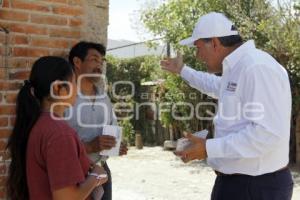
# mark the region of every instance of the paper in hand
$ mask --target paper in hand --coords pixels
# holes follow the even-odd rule
[[[182,151],[189,147],[191,144],[191,142],[186,138],[181,138],[177,140],[176,152],[177,151]],[[208,130],[204,129],[204,130],[193,133],[194,136],[204,139],[206,139],[208,132]]]
[[[116,141],[116,146],[109,150],[104,150],[100,152],[100,155],[105,156],[119,156],[119,152],[122,138],[122,128],[120,126],[110,125],[105,125],[103,128],[103,135],[109,135],[115,137]]]

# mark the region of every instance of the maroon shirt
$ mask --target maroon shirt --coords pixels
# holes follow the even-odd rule
[[[65,187],[76,185],[84,181],[90,165],[90,161],[86,153],[83,145],[80,141],[74,129],[73,129],[64,121],[60,121],[52,119],[50,113],[43,112],[31,131],[27,148],[26,166],[27,176],[27,180],[30,198],[32,200],[48,200],[52,199],[52,192]]]

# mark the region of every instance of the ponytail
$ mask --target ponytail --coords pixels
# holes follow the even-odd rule
[[[40,104],[36,98],[32,94],[33,89],[29,81],[25,81],[24,85],[21,89],[17,97],[16,108],[16,119],[14,128],[11,137],[10,137],[7,145],[10,151],[12,161],[9,168],[10,175],[7,182],[8,196],[10,196],[11,200],[18,200],[20,199],[25,200],[29,199],[27,184],[26,171],[26,154],[27,144],[29,137],[30,130],[37,120],[40,114]],[[15,190],[17,187],[20,191],[16,193]]]

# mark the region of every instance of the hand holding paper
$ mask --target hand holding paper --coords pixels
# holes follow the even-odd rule
[[[103,131],[102,135],[105,136],[111,136],[115,138],[115,146],[109,149],[103,150],[100,153],[100,155],[105,156],[119,156],[120,147],[122,136],[122,128],[118,126],[108,125],[107,125],[103,127]]]
[[[109,150],[114,147],[116,146],[116,140],[114,136],[106,135],[100,135],[102,136],[98,136],[98,143],[100,151],[105,150]]]
[[[180,156],[183,161],[184,162],[188,162],[192,160],[199,159],[205,159],[207,156],[205,144],[206,143],[206,139],[205,139],[208,133],[207,129],[202,131],[198,132],[197,132],[193,134],[189,133],[183,138],[179,139],[176,150],[175,155]]]
[[[177,142],[176,151],[182,151],[191,146],[192,145],[191,141],[187,138],[188,133],[186,132],[184,132],[184,136],[186,137],[178,139]],[[199,138],[201,138],[206,139],[208,132],[209,131],[205,129],[201,131],[199,131],[194,133],[193,135]]]

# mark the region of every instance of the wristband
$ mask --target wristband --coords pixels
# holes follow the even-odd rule
[[[107,178],[107,175],[105,174],[89,173],[88,174],[89,176],[93,176],[96,177],[97,180],[99,180],[103,178]]]

